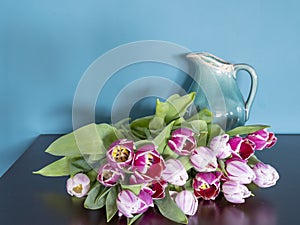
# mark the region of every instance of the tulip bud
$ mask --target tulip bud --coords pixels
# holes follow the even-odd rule
[[[256,177],[253,182],[258,186],[262,188],[265,188],[269,187],[274,186],[279,178],[279,175],[275,168],[267,164],[261,163],[263,162],[259,162],[254,166],[253,170],[256,175]]]
[[[253,171],[247,164],[245,160],[234,158],[236,159],[228,160],[226,162],[226,170],[228,174],[228,178],[233,181],[239,182],[243,184],[250,184],[255,178],[255,174]]]
[[[256,149],[257,150],[262,150],[265,148],[271,148],[277,141],[277,137],[275,137],[274,133],[270,132],[267,131],[267,129],[264,129],[257,131],[246,136],[248,137],[245,137],[255,143]]]
[[[196,147],[196,140],[194,136],[193,137],[194,133],[191,129],[187,128],[180,128],[174,131],[173,131],[170,139],[168,142],[169,147],[176,153],[179,155],[187,155],[191,154],[192,150],[194,150]]]
[[[229,140],[229,135],[227,134],[223,134],[225,135],[220,135],[213,138],[210,143],[209,147],[217,154],[217,158],[223,159],[228,158],[231,154],[232,150],[231,147],[228,142]]]
[[[75,196],[79,198],[83,197],[84,196],[88,193],[90,186],[90,180],[88,176],[82,173],[78,173],[73,177],[69,178],[66,185],[67,191],[71,196]]]
[[[196,213],[198,206],[198,201],[194,194],[189,191],[185,190],[183,190],[176,195],[175,200],[176,203],[181,210],[187,215],[192,216]]]
[[[162,179],[174,185],[183,186],[186,182],[188,178],[188,175],[184,167],[180,161],[176,159],[170,159],[166,161],[166,167],[164,171],[162,173]]]
[[[105,164],[101,166],[98,172],[97,180],[102,184],[105,186],[110,187],[116,185],[121,178],[122,180],[124,176],[123,172],[122,172],[117,169],[110,166],[110,164]]]
[[[246,186],[238,182],[232,181],[226,181],[222,186],[222,190],[227,201],[234,203],[243,203],[245,202],[245,198],[247,198],[251,196],[251,192],[248,190]]]
[[[239,136],[238,136],[231,138],[229,141],[229,143],[232,149],[235,153],[239,154],[242,159],[246,160],[250,158],[254,153],[256,148],[255,143],[250,140],[246,138],[243,138]]]
[[[198,172],[211,172],[215,171],[218,167],[218,165],[216,155],[212,150],[206,147],[201,146],[201,147],[195,149],[192,153],[190,160],[194,167]]]
[[[118,210],[119,210],[119,216],[125,215],[127,218],[131,218],[135,215],[132,214],[139,214],[144,212],[148,210],[149,207],[153,207],[154,206],[153,201],[150,195],[147,193],[141,190],[139,194],[140,195],[136,195],[132,192],[128,190],[123,190],[118,194],[116,202]]]

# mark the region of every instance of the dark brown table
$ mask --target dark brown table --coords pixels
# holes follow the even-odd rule
[[[44,153],[45,148],[60,135],[40,135],[27,150],[3,176],[0,181],[0,192],[1,196],[0,205],[0,225],[95,225],[106,224],[105,209],[92,211],[84,209],[81,201],[75,201],[65,192],[65,185],[66,177],[52,178],[43,177],[38,175],[33,175],[32,171],[36,170],[53,161],[57,158]],[[278,144],[271,149],[255,154],[262,160],[278,169],[281,177],[276,186],[268,189],[260,189],[254,192],[256,196],[248,199],[245,204],[239,205],[234,205],[227,203],[221,198],[214,202],[208,201],[200,201],[200,206],[196,215],[189,218],[189,224],[200,224],[212,225],[217,224],[234,225],[266,225],[285,224],[287,225],[300,224],[300,181],[299,177],[300,143],[300,135],[278,135]],[[151,224],[176,224],[162,217],[155,208],[148,211],[136,224],[150,225]],[[108,224],[127,224],[124,218],[119,219],[117,216]]]

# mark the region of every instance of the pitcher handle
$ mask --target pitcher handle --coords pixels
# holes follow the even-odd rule
[[[254,68],[247,64],[235,64],[234,67],[234,77],[236,80],[236,76],[238,72],[238,71],[243,70],[247,71],[249,74],[251,78],[251,85],[249,94],[246,101],[245,102],[245,109],[246,111],[245,116],[245,120],[246,122],[249,118],[249,112],[253,102],[254,98],[256,94],[257,88],[257,75],[254,69]]]

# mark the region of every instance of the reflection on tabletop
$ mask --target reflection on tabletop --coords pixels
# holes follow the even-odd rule
[[[197,213],[193,216],[189,218],[189,224],[194,225],[230,225],[234,224],[239,225],[276,225],[277,223],[276,209],[271,204],[260,197],[257,196],[254,198],[247,199],[246,204],[236,205],[231,204],[222,198],[218,199],[215,201],[209,201],[199,200],[199,207]],[[103,208],[99,210],[88,210],[84,208],[82,200],[68,197],[70,196],[53,193],[42,193],[35,197],[42,199],[46,207],[47,207],[55,213],[70,218],[67,225],[90,225],[111,224],[126,225],[126,218],[115,216],[108,224],[106,221],[106,216],[105,209]],[[149,225],[164,224],[176,225],[177,223],[170,221],[161,215],[156,208],[151,208],[138,220],[134,223],[137,224]]]

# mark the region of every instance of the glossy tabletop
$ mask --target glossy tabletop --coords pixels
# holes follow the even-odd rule
[[[56,139],[60,135],[40,135],[27,150],[3,176],[0,180],[0,191],[1,195],[0,210],[0,225],[95,225],[106,224],[106,218],[104,209],[92,211],[83,208],[81,200],[74,200],[65,192],[65,184],[67,177],[51,178],[31,174],[32,172],[55,160],[57,158],[43,152],[47,146]],[[200,206],[196,215],[189,218],[189,224],[210,225],[232,224],[241,225],[267,225],[284,224],[293,225],[300,224],[300,181],[299,177],[300,141],[300,135],[277,135],[278,141],[276,145],[272,148],[256,153],[259,158],[266,163],[273,165],[278,171],[280,175],[280,179],[275,187],[257,190],[253,193],[257,196],[247,199],[245,204],[239,205],[234,205],[226,202],[221,198],[214,201],[199,201]],[[136,222],[136,224],[150,225],[151,224],[177,224],[162,217],[155,208],[147,211],[143,217]],[[126,219],[116,217],[108,224],[126,224]]]

